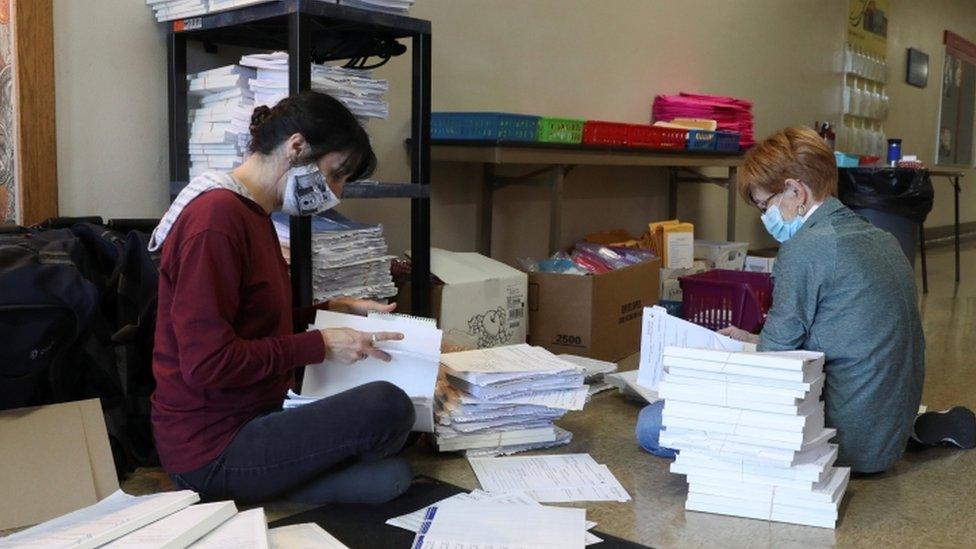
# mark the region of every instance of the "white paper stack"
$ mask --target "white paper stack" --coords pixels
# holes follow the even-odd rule
[[[378,11],[402,15],[406,15],[411,7],[412,7],[416,0],[339,0],[339,4],[373,11]]]
[[[438,410],[435,432],[439,451],[469,450],[470,455],[500,455],[569,443],[571,434],[554,426],[553,422],[571,410],[581,410],[589,395],[583,380],[583,375],[575,365],[557,357],[543,348],[519,345],[445,354],[440,358],[446,373],[446,382],[439,387],[437,398]]]
[[[192,104],[189,110],[189,145],[191,178],[210,170],[226,172],[240,165],[245,158],[249,132],[250,120],[254,107],[254,98],[248,87],[248,82],[255,74],[255,70],[237,65],[231,65],[188,75],[188,87]]]
[[[389,112],[388,103],[383,99],[389,88],[387,80],[373,80],[372,71],[313,64],[311,70],[311,90],[327,93],[341,102],[363,123],[372,118],[387,118]],[[289,87],[288,52],[275,52],[268,54],[259,54],[247,55],[241,58],[241,65],[256,69],[256,76],[251,79],[249,85],[254,94],[255,104],[273,106],[288,95]]]
[[[318,302],[341,297],[368,298],[387,298],[396,295],[397,291],[391,272],[391,263],[394,257],[388,254],[382,226],[362,224],[351,221],[334,210],[330,210],[321,215],[312,217],[312,254],[313,298]],[[290,236],[288,216],[276,212],[272,217],[286,259],[290,259]]]
[[[413,431],[433,432],[434,392],[438,374],[442,334],[434,320],[403,315],[374,313],[366,317],[319,310],[313,329],[320,330],[335,328],[350,328],[364,332],[392,332],[404,334],[404,340],[378,342],[377,347],[390,355],[392,360],[386,363],[371,356],[352,365],[330,361],[308,366],[305,371],[301,396],[284,401],[287,408],[305,404],[311,400],[334,395],[373,381],[387,381],[401,388],[413,401],[416,418]]]
[[[491,494],[510,493],[523,493],[538,502],[561,503],[583,501],[610,501],[625,502],[631,499],[627,492],[606,465],[597,463],[590,454],[565,454],[559,455],[525,456],[486,458],[467,458],[483,489]]]
[[[758,353],[667,347],[662,351],[665,373],[658,392],[665,402],[660,444],[680,451],[670,471],[688,476],[689,494],[685,509],[828,528],[835,528],[840,504],[850,477],[850,469],[834,467],[839,447],[828,442],[836,433],[824,425],[824,405],[820,398],[824,382],[824,354],[802,351]]]
[[[146,3],[152,8],[157,21],[161,22],[199,16],[208,13],[209,9],[209,5],[208,0],[146,0]]]

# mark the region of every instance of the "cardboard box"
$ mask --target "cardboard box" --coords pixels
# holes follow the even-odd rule
[[[527,312],[528,277],[525,273],[477,253],[461,253],[431,248],[431,271],[441,282],[433,286],[431,310],[447,341],[469,341],[480,348],[526,343],[528,323]],[[400,311],[410,310],[410,283],[400,284],[397,300]]]
[[[695,258],[710,261],[716,269],[739,270],[743,270],[747,253],[750,243],[742,242],[710,241],[702,240],[694,240],[694,254]]]
[[[683,295],[679,281],[680,277],[688,276],[701,273],[710,269],[709,265],[704,261],[695,261],[690,269],[670,269],[664,268],[660,269],[660,299],[671,301],[682,301]]]
[[[96,503],[116,491],[119,487],[99,399],[86,400],[38,407],[0,411],[0,519],[0,530],[22,527],[39,523]]]
[[[529,287],[530,343],[547,348],[554,353],[566,353],[610,361],[617,361],[638,351],[640,346],[640,334],[643,307],[658,303],[660,259],[653,260],[601,275],[582,276],[535,272],[529,274]]]

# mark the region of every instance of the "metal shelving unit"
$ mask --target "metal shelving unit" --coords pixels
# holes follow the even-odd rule
[[[289,92],[295,94],[311,87],[310,63],[366,57],[395,57],[407,51],[400,40],[410,40],[412,57],[411,174],[411,183],[347,184],[343,194],[346,199],[400,198],[411,199],[411,237],[412,259],[411,300],[414,315],[430,315],[430,215],[429,192],[430,175],[431,25],[429,21],[348,7],[320,0],[278,0],[274,2],[170,22],[168,35],[169,117],[171,198],[175,196],[189,180],[187,74],[187,43],[191,40],[202,42],[206,48],[223,45],[289,51]],[[309,218],[292,217],[290,222],[291,236],[291,270],[295,307],[312,304],[311,225]]]

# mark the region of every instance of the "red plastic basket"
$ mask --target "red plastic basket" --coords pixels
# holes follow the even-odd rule
[[[589,120],[584,123],[582,143],[596,145],[606,145],[627,146],[628,142],[628,130],[629,124],[615,122],[595,121]]]
[[[769,273],[760,273],[718,269],[678,279],[683,293],[683,313],[686,320],[713,330],[717,330],[730,325],[755,333],[761,329],[772,302],[773,283]]]
[[[630,125],[628,129],[628,146],[638,148],[661,149],[685,149],[688,130],[673,128],[668,128],[646,125]]]

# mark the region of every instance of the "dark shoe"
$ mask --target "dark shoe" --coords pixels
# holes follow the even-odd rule
[[[920,443],[931,446],[943,443],[948,443],[963,449],[971,449],[976,447],[976,415],[970,410],[961,406],[957,406],[945,411],[920,414],[915,420],[912,438]]]

